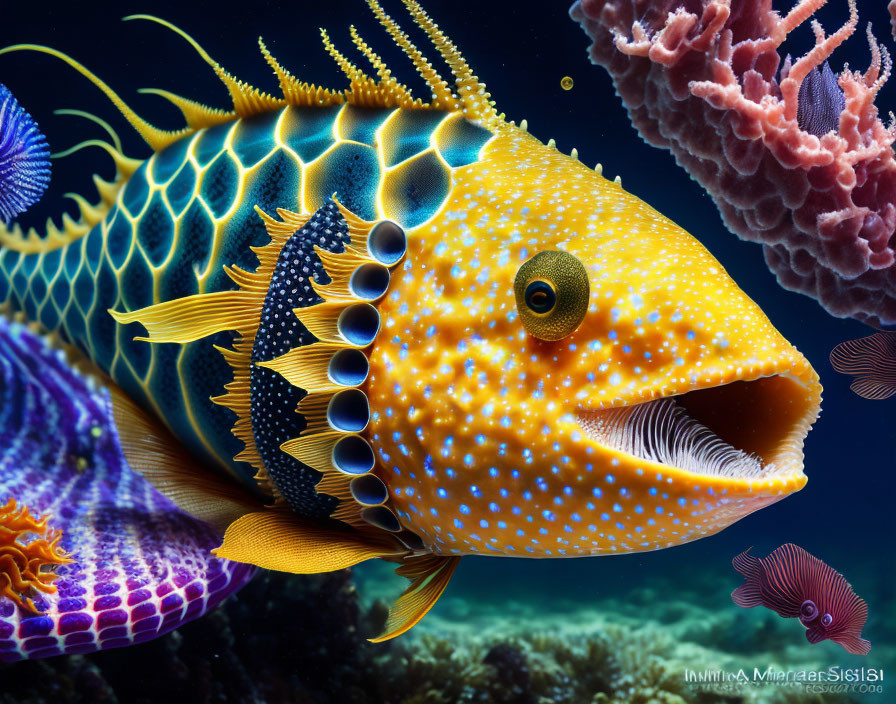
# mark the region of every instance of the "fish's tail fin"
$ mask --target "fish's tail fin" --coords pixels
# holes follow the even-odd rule
[[[859,339],[842,342],[833,349],[830,355],[830,363],[836,371],[856,377],[850,388],[861,397],[873,400],[884,400],[896,394],[896,331],[884,331]]]
[[[850,635],[848,636],[839,636],[831,639],[844,647],[849,652],[853,654],[866,655],[870,652],[871,646],[871,642],[857,636]]]
[[[761,564],[759,559],[749,554],[750,548],[735,557],[732,561],[735,570],[745,577],[745,583],[734,590],[731,595],[733,602],[739,606],[746,608],[751,608],[762,604],[760,586]]]

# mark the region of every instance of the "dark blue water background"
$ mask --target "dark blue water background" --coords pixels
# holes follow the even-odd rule
[[[883,613],[893,614],[896,459],[896,399],[872,403],[850,393],[848,379],[833,372],[828,363],[829,350],[840,341],[872,332],[856,322],[831,318],[813,299],[783,290],[765,266],[759,245],[742,242],[727,231],[710,199],[665,152],[647,146],[636,136],[605,72],[587,62],[587,37],[568,17],[566,2],[427,0],[426,7],[459,46],[508,119],[527,118],[530,132],[545,141],[552,137],[565,153],[575,146],[586,165],[601,162],[609,179],[621,174],[623,186],[696,236],[721,262],[738,284],[759,304],[779,330],[812,361],[824,385],[823,413],[806,443],[807,488],[792,497],[748,517],[714,537],[662,552],[576,560],[465,558],[449,591],[452,596],[492,603],[497,613],[506,599],[544,603],[563,599],[586,603],[610,594],[621,595],[659,580],[686,588],[691,580],[709,571],[733,588],[739,581],[730,567],[731,556],[754,544],[761,555],[787,541],[796,542],[840,570],[869,601],[872,617],[865,635],[878,645],[884,637]],[[346,81],[321,46],[317,27],[327,27],[335,43],[348,54],[352,49],[347,27],[354,23],[368,42],[388,60],[398,78],[427,96],[411,65],[379,29],[363,0],[329,0],[320,3],[255,0],[246,4],[226,2],[94,2],[86,3],[53,2],[4,4],[2,42],[41,42],[72,54],[109,83],[142,115],[164,128],[181,127],[180,115],[158,97],[137,95],[138,87],[160,87],[212,105],[227,107],[227,92],[187,43],[159,26],[143,22],[120,23],[120,16],[141,11],[158,15],[186,29],[233,74],[272,92],[277,85],[255,42],[260,34],[283,65],[302,79],[341,88]],[[128,154],[146,157],[148,150],[96,88],[52,57],[22,54],[0,57],[0,77],[39,122],[55,151],[101,133],[97,127],[76,118],[52,116],[53,108],[82,108],[104,116],[121,132]],[[31,214],[36,222],[61,212],[67,190],[93,195],[90,173],[112,174],[107,156],[93,148],[56,163],[51,191]],[[866,69],[869,58],[863,23],[873,20],[877,37],[893,48],[884,3],[861,0],[862,22],[854,37],[836,53],[831,65],[838,71],[847,60],[853,69]],[[833,0],[818,16],[830,32],[847,17],[846,0]],[[428,46],[396,0],[385,1],[386,10],[404,23],[419,47]],[[808,24],[787,41],[787,49],[798,56],[812,44]],[[880,94],[878,104],[884,114],[896,106],[896,78]],[[574,79],[573,90],[561,90],[561,77]],[[717,608],[736,609],[726,598]]]

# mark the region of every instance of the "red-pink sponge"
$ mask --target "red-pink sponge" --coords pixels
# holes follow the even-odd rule
[[[783,18],[771,9],[770,0],[579,0],[570,12],[591,37],[590,59],[608,70],[636,129],[649,144],[669,149],[678,161],[712,196],[729,228],[740,237],[763,244],[766,262],[782,286],[815,297],[833,316],[852,317],[874,325],[896,324],[896,161],[892,147],[896,131],[881,122],[873,100],[890,73],[890,57],[868,32],[872,64],[863,74],[844,69],[821,93],[800,90],[804,78],[821,66],[836,48],[856,30],[858,15],[854,0],[849,0],[850,20],[829,37],[813,19],[816,46],[797,61],[780,61],[779,48],[789,32],[813,15],[825,0],[802,0]],[[828,112],[833,129],[825,134],[810,126],[811,115]],[[837,117],[826,98],[845,106]],[[826,71],[812,80],[821,87]]]

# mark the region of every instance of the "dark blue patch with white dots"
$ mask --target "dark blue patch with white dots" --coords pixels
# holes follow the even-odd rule
[[[332,200],[328,200],[301,229],[292,235],[281,250],[262,309],[258,331],[254,342],[250,375],[250,413],[256,447],[270,477],[291,508],[302,517],[319,520],[329,517],[338,502],[336,498],[316,494],[315,487],[322,474],[300,462],[280,449],[281,443],[298,437],[307,425],[303,416],[295,408],[307,392],[290,384],[276,371],[256,366],[256,362],[269,361],[295,348],[318,341],[297,318],[291,310],[324,302],[311,287],[311,278],[320,283],[328,283],[329,279],[319,258],[314,251],[314,246],[339,254],[350,241],[347,224]]]

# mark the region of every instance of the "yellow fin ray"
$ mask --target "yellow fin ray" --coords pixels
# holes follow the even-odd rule
[[[235,115],[241,117],[249,116],[276,109],[285,105],[285,101],[266,94],[246,83],[237,79],[230,74],[202,48],[200,44],[187,33],[175,25],[155,16],[146,14],[136,14],[125,17],[124,21],[137,20],[145,20],[157,23],[176,33],[188,42],[214,71],[230,93]],[[219,117],[214,109],[189,101],[193,105],[187,108],[195,121],[195,129],[211,126],[218,123]],[[168,95],[165,96],[183,110],[182,106]],[[203,115],[211,121],[207,123],[202,121]],[[203,113],[202,107],[207,112]]]
[[[297,347],[284,354],[269,361],[258,362],[258,366],[271,369],[282,375],[291,385],[304,389],[310,393],[323,392],[332,392],[344,387],[330,380],[328,376],[328,369],[330,361],[334,354],[346,346],[338,344],[314,343],[314,344]]]
[[[351,25],[350,32],[353,42],[360,52],[365,55],[376,71],[379,79],[378,90],[391,94],[397,106],[404,108],[418,108],[423,107],[422,100],[414,98],[407,86],[398,82],[392,75],[390,70],[386,64],[369,46],[360,36],[355,27]]]
[[[298,412],[305,416],[306,422],[306,429],[302,431],[301,436],[312,435],[328,431],[332,429],[327,418],[327,411],[333,394],[329,393],[315,393],[306,395],[298,404]]]
[[[393,40],[411,60],[420,76],[425,80],[432,94],[431,107],[435,109],[452,110],[460,110],[460,105],[444,78],[439,74],[425,57],[409,39],[396,22],[386,14],[377,0],[366,0],[369,6],[380,23],[390,35]]]
[[[329,431],[288,440],[281,445],[282,450],[296,459],[317,471],[325,474],[335,470],[332,460],[332,453],[336,444],[345,434],[340,431]]]
[[[65,228],[71,230],[74,237],[79,231],[82,237],[89,229],[102,220],[108,210],[102,207],[102,202],[95,205],[90,203],[80,194],[69,192],[64,195],[75,202],[79,210],[79,223],[72,222],[72,226]]]
[[[152,305],[135,311],[123,313],[110,310],[112,316],[120,325],[138,322],[146,328],[148,337],[139,337],[134,339],[158,343],[165,342],[188,343],[221,331],[232,330],[242,332],[257,324],[260,312],[256,296],[243,291],[221,291],[208,294],[199,294]]]
[[[0,55],[20,51],[32,51],[53,56],[59,59],[80,73],[102,91],[130,123],[149,146],[155,151],[160,151],[189,132],[187,128],[175,132],[162,130],[152,125],[142,118],[120,98],[118,94],[92,72],[70,56],[49,47],[33,44],[17,44],[0,49]]]
[[[351,246],[346,246],[344,252],[334,253],[315,246],[315,252],[321,260],[323,266],[331,282],[322,285],[312,278],[310,283],[315,292],[327,302],[358,302],[358,298],[349,288],[350,283],[353,275],[358,268],[366,264],[379,264],[376,260],[365,253]],[[357,234],[366,236],[366,232]]]
[[[116,131],[112,128],[110,124],[101,118],[89,112],[77,109],[58,109],[53,111],[53,115],[64,116],[76,116],[84,118],[93,122],[103,128],[110,137],[117,152],[123,153],[123,147],[119,136]]]
[[[351,478],[347,476],[336,473],[329,473],[323,476],[315,487],[317,492],[329,495],[342,500],[330,517],[340,521],[343,513],[347,516],[358,516],[358,506],[353,504],[348,500],[352,499],[350,488]]]
[[[288,104],[294,106],[329,106],[341,104],[345,99],[343,93],[324,88],[298,80],[280,64],[267,48],[263,41],[259,38],[259,46],[263,56],[271,67],[277,77],[282,95]]]
[[[301,520],[286,507],[275,507],[243,516],[228,527],[222,545],[212,552],[218,557],[256,565],[266,569],[302,574],[326,572],[344,569],[369,559],[394,557],[407,554],[408,550],[387,534],[382,532],[362,534],[351,529],[341,530]]]
[[[352,305],[365,305],[349,301],[338,301],[334,302],[326,302],[307,307],[293,309],[293,313],[306,328],[319,340],[323,342],[342,345],[344,347],[364,347],[368,345],[355,345],[345,339],[339,331],[339,317],[342,312]]]
[[[230,94],[236,116],[246,117],[274,110],[286,106],[286,101],[281,98],[277,98],[256,88],[245,82],[237,79],[218,65],[214,70]]]
[[[478,80],[457,48],[438,27],[416,0],[402,0],[410,12],[416,24],[424,30],[436,48],[449,66],[455,78],[459,98],[470,119],[482,119],[487,121],[497,119],[497,115],[484,84]]]
[[[157,95],[172,103],[182,114],[188,126],[193,130],[198,130],[233,120],[236,116],[235,112],[214,108],[186,98],[165,90],[153,88],[139,89],[138,93]]]
[[[383,633],[369,640],[374,643],[386,641],[406,632],[419,622],[434,605],[446,588],[461,558],[427,555],[425,556],[409,558],[406,563],[397,569],[396,573],[411,580],[411,584],[395,603],[390,610]]]

